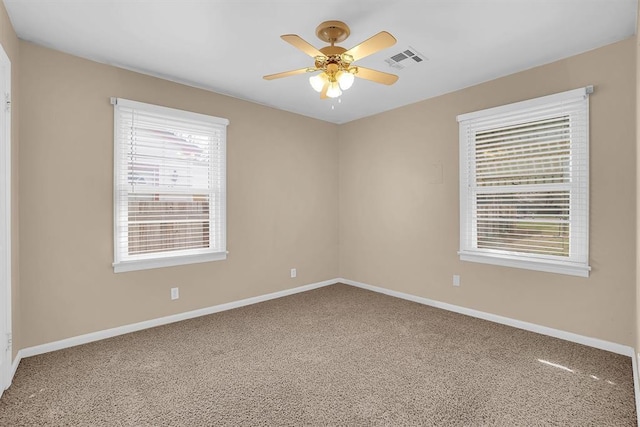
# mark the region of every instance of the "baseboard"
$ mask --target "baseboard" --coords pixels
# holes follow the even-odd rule
[[[10,375],[11,380],[12,380],[15,375],[16,372],[19,364],[21,360],[24,356],[23,355],[23,350],[19,350],[17,353],[15,358],[12,364]],[[11,383],[12,381],[9,381],[9,384],[7,384],[7,388]]]
[[[627,356],[633,357],[635,352],[632,347],[619,344],[556,329],[497,315],[434,300],[367,284],[339,277],[338,282],[392,296],[426,305],[506,325],[525,330],[569,341]]]
[[[638,356],[632,347],[606,341],[497,315],[413,295],[342,278],[324,281],[250,298],[159,318],[127,325],[65,339],[19,350],[12,365],[11,379],[14,376],[21,359],[45,353],[88,343],[146,329],[245,306],[319,288],[337,283],[341,283],[395,297],[446,310],[466,315],[573,342],[631,357],[633,368],[636,407],[640,409],[640,390],[638,374]]]
[[[19,350],[16,355],[11,365],[11,366],[8,378],[2,378],[2,382],[0,385],[0,398],[4,391],[9,388],[12,383],[14,377],[17,370],[19,364],[22,358],[22,350]],[[6,379],[6,384],[5,382]]]
[[[16,370],[20,359],[88,343],[125,334],[180,321],[194,318],[262,302],[334,284],[338,281],[334,280],[328,280],[294,288],[236,301],[159,318],[113,328],[96,332],[73,337],[40,345],[29,347],[22,349],[18,353],[20,357],[16,357],[17,362],[14,362]]]
[[[13,371],[14,375],[20,359],[96,341],[171,323],[241,307],[306,291],[334,284],[338,282],[395,297],[446,310],[550,336],[627,356],[634,358],[635,352],[632,347],[606,341],[514,319],[438,301],[342,278],[337,278],[250,298],[159,318],[86,334],[19,350],[18,354],[13,364]]]
[[[637,424],[640,425],[640,383],[638,375],[638,357],[640,354],[635,352],[634,349],[634,354],[631,356],[632,360],[633,379],[634,385],[634,389],[636,408],[637,420]]]

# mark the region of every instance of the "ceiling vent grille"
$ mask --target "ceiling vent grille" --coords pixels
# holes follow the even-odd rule
[[[428,59],[411,47],[408,48],[384,60],[391,67],[396,69],[401,70],[425,61]]]

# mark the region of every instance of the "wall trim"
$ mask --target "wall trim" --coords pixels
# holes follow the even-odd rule
[[[339,277],[338,282],[407,300],[434,307],[482,319],[549,336],[619,354],[631,357],[633,357],[635,352],[632,347],[552,328],[493,314],[434,300],[367,284]]]
[[[23,354],[23,350],[19,350],[17,353],[12,365],[10,375],[11,381],[15,375],[16,372],[19,364],[21,360],[24,356]]]
[[[241,307],[319,288],[337,283],[335,280],[328,280],[319,282],[249,298],[167,316],[90,333],[44,344],[25,348],[19,351],[15,364],[16,370],[20,359],[88,343],[125,334],[172,323]]]
[[[636,407],[637,421],[638,425],[640,425],[640,383],[638,375],[638,357],[640,357],[640,353],[636,353],[634,349],[634,354],[635,355],[631,356],[632,360],[633,379],[634,385],[634,390]]]
[[[25,348],[18,351],[11,368],[9,386],[14,377],[21,359],[45,353],[88,343],[150,328],[258,303],[335,284],[340,283],[446,310],[545,335],[631,357],[632,365],[636,408],[640,408],[640,382],[638,368],[638,360],[640,353],[636,354],[635,349],[631,347],[595,338],[580,335],[556,329],[455,305],[359,282],[343,278],[338,278],[301,286],[294,288],[186,312],[140,322],[82,335],[44,344]],[[637,415],[640,426],[640,411]]]

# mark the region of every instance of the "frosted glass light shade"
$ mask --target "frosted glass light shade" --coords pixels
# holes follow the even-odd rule
[[[343,90],[347,90],[351,87],[353,83],[355,78],[353,74],[349,72],[341,72],[338,78],[338,82],[341,89]]]
[[[321,92],[324,85],[326,81],[326,77],[325,73],[321,73],[310,77],[309,80],[310,84],[315,91],[317,92]]]
[[[326,95],[331,98],[335,98],[341,95],[343,91],[341,91],[338,83],[336,82],[331,82],[328,89]]]

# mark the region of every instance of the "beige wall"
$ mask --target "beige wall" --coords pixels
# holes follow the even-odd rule
[[[12,124],[11,128],[12,136],[12,249],[12,319],[13,341],[13,358],[22,345],[21,328],[20,296],[19,255],[19,242],[18,175],[19,125],[18,117],[19,91],[19,58],[18,51],[19,42],[8,16],[3,2],[0,2],[0,43],[10,59],[12,71]]]
[[[457,305],[626,345],[635,345],[635,233],[636,227],[635,90],[635,37],[590,52],[344,125],[340,126],[340,276],[346,278]],[[457,252],[459,246],[458,131],[456,115],[577,88],[591,84],[596,87],[590,101],[591,170],[590,245],[591,278],[583,278],[458,261]],[[452,287],[453,274],[461,274],[461,287]]]
[[[362,120],[338,126],[77,58],[20,41],[20,283],[21,331],[20,348],[333,278],[342,277],[626,345],[635,345],[635,232],[636,228],[635,93],[635,38],[604,48]],[[455,117],[459,114],[588,85],[597,88],[591,99],[591,275],[589,279],[458,261],[458,130]],[[229,118],[228,178],[229,256],[228,261],[117,274],[112,272],[112,108],[107,101],[112,95]],[[181,300],[169,301],[169,287],[180,286]],[[462,287],[451,287],[451,275],[461,274]],[[298,279],[288,278],[291,267],[298,268]]]
[[[23,348],[104,329],[273,292],[338,277],[338,145],[335,125],[78,58],[20,41],[21,140],[20,169],[21,276]],[[113,259],[113,109],[108,100],[115,96],[228,118],[228,259],[224,261],[115,274],[111,266]],[[180,300],[170,301],[170,287],[180,286]],[[289,270],[297,267],[298,278],[290,279]]]

